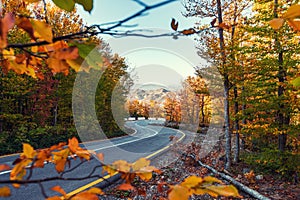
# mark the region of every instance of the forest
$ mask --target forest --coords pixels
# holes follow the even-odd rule
[[[178,30],[179,21],[173,18],[170,22],[170,32],[163,35],[169,37],[192,37],[199,56],[206,59],[210,66],[195,66],[195,74],[186,78],[182,83],[182,89],[175,94],[169,94],[165,101],[160,103],[154,101],[146,102],[127,98],[135,81],[129,71],[130,67],[125,58],[111,51],[109,43],[102,39],[102,35],[127,37],[133,35],[147,38],[147,32],[136,33],[117,28],[127,28],[126,23],[133,19],[141,17],[146,12],[162,7],[177,0],[167,0],[154,4],[136,0],[132,0],[142,7],[139,11],[104,28],[99,23],[88,27],[76,9],[81,6],[87,13],[93,9],[93,0],[52,1],[40,0],[4,0],[1,7],[0,37],[0,155],[4,156],[20,152],[20,157],[15,162],[9,180],[1,182],[0,197],[10,197],[11,190],[30,183],[30,179],[25,179],[27,173],[36,168],[44,168],[43,162],[53,162],[58,173],[63,173],[74,154],[83,160],[91,160],[93,153],[100,161],[103,155],[83,149],[78,144],[83,141],[95,140],[102,136],[93,131],[94,119],[90,116],[91,110],[95,109],[98,123],[108,139],[126,135],[124,131],[126,118],[165,118],[167,127],[190,130],[185,124],[197,125],[196,131],[200,138],[209,127],[217,126],[215,106],[223,110],[221,129],[224,134],[220,139],[222,152],[221,163],[217,168],[233,175],[239,167],[253,169],[243,173],[244,178],[255,189],[260,187],[255,175],[270,176],[281,184],[286,184],[296,195],[288,198],[295,199],[299,198],[300,150],[300,47],[299,42],[300,20],[300,4],[295,0],[231,0],[227,1],[215,0],[182,0],[183,14],[187,19],[196,17],[200,21],[188,29]],[[111,176],[118,171],[126,182],[117,188],[121,191],[137,191],[134,180],[153,182],[164,194],[156,199],[188,199],[192,196],[208,194],[214,197],[220,196],[242,198],[235,186],[220,184],[222,177],[198,176],[178,177],[170,183],[153,181],[163,171],[150,165],[150,161],[142,158],[133,163],[120,160],[110,165],[101,164],[104,170]],[[58,186],[53,189],[66,199],[97,199],[104,194],[102,190],[95,188],[69,196]],[[183,148],[194,162],[201,162],[199,156],[200,143],[195,141],[192,146]],[[74,89],[74,83],[80,77],[80,89]],[[9,170],[8,166],[0,163],[0,171]],[[86,132],[87,138],[78,136],[78,130]],[[218,76],[222,84],[214,85],[213,81]],[[91,84],[90,79],[98,81],[95,88]],[[46,199],[60,199],[60,196],[48,197],[44,195]],[[118,117],[113,114],[113,108],[118,110]],[[215,101],[217,96],[222,97],[222,101]],[[113,99],[113,93],[118,93],[118,97]],[[217,71],[208,70],[213,66]],[[15,186],[10,188],[2,184]],[[92,106],[89,102],[96,102]],[[75,95],[78,101],[74,102]]]

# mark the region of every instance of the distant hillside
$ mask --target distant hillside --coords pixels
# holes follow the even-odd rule
[[[151,102],[149,101],[153,100],[161,104],[165,101],[166,96],[172,92],[164,88],[152,89],[150,88],[152,87],[151,85],[147,85],[147,87],[142,89],[139,88],[132,91],[129,95],[129,99],[131,100],[135,99],[146,102]]]

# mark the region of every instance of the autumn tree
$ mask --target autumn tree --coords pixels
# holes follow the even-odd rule
[[[201,39],[199,39],[199,46],[198,48],[204,58],[209,60],[214,66],[216,66],[223,79],[224,97],[224,116],[225,124],[226,146],[226,169],[229,169],[231,165],[231,137],[229,107],[230,109],[229,100],[229,93],[232,86],[230,75],[231,70],[235,68],[234,55],[234,51],[231,44],[236,41],[235,31],[244,18],[242,14],[248,5],[247,1],[224,1],[219,0],[213,1],[189,1],[185,1],[185,6],[187,11],[185,15],[187,17],[197,17],[205,19],[211,19],[211,23],[207,25],[203,24],[199,24],[199,28],[204,30],[201,35]]]
[[[210,99],[207,87],[204,80],[197,76],[198,77],[192,77],[190,76],[186,78],[186,79],[183,83],[183,89],[179,92],[181,108],[182,112],[182,123],[188,125],[194,126],[194,128],[199,129],[198,127],[208,126],[210,120],[211,114],[210,105]]]
[[[175,93],[171,93],[173,94],[169,94],[168,97],[166,97],[164,104],[165,114],[165,118],[168,126],[173,126],[178,128],[182,118],[181,107],[180,101]]]

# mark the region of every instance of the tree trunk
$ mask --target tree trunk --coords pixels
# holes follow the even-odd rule
[[[225,129],[225,135],[226,143],[225,150],[226,158],[225,169],[229,170],[231,166],[231,139],[230,126],[229,109],[229,83],[228,76],[225,76],[224,79],[224,111]]]
[[[235,143],[236,147],[234,155],[234,162],[237,163],[239,162],[240,147],[240,143],[239,126],[239,120],[237,118],[238,110],[239,112],[238,105],[239,107],[237,99],[238,95],[237,91],[237,87],[235,85],[234,90],[234,108],[235,118],[236,118],[234,123],[235,137]]]
[[[229,82],[228,73],[225,69],[226,60],[224,40],[223,28],[219,28],[219,39],[222,63],[221,70],[225,70],[222,73],[224,80],[223,79],[224,89],[224,109],[225,129],[225,133],[226,143],[225,150],[226,158],[225,169],[229,170],[231,166],[231,136],[229,128],[230,128],[229,109],[229,87],[230,89]],[[221,0],[217,0],[217,9],[218,21],[220,25],[223,21]]]
[[[286,82],[285,81],[286,71],[283,66],[283,52],[281,44],[278,38],[278,36],[276,32],[275,33],[275,47],[278,52],[278,79],[279,83],[278,90],[279,108],[277,114],[277,121],[279,125],[279,130],[280,132],[278,136],[278,147],[279,151],[285,151],[286,147],[287,136],[285,130],[284,132],[285,126],[289,124],[289,117],[284,115],[284,111],[285,107],[282,98],[284,96],[284,92],[285,90],[282,83]],[[277,18],[278,16],[277,10],[278,6],[278,0],[274,0],[274,17]]]
[[[245,96],[243,96],[243,99],[242,112],[243,115],[242,124],[243,129],[246,125],[246,103]],[[244,134],[241,141],[241,149],[244,150],[245,148],[245,143]],[[245,88],[243,85],[242,90],[243,95],[245,92]]]

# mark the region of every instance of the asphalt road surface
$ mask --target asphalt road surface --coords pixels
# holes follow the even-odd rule
[[[127,122],[127,126],[134,128],[137,131],[131,136],[126,136],[109,140],[89,142],[82,144],[86,148],[97,152],[102,152],[104,155],[104,163],[111,163],[116,160],[125,160],[129,162],[133,162],[142,157],[151,157],[159,153],[163,153],[163,149],[171,143],[169,136],[175,136],[178,138],[183,138],[184,134],[180,131],[155,125],[149,125],[147,120],[143,120],[141,121]],[[51,180],[42,183],[44,187],[46,195],[50,197],[55,195],[59,195],[59,193],[50,190],[53,186],[60,185],[68,194],[79,188],[84,187],[88,184],[97,182],[100,178],[95,177],[82,180],[72,180],[68,181],[64,180]],[[81,179],[88,176],[91,172],[94,175],[102,175],[102,170],[99,166],[99,161],[95,158],[82,164],[81,163],[80,159],[72,160],[71,164],[71,168],[77,165],[79,166],[65,174],[63,177]],[[13,188],[11,197],[4,199],[21,200],[40,200],[44,199],[41,188],[37,182],[33,184],[23,185],[18,189]],[[60,175],[56,172],[54,164],[45,164],[45,167],[41,169],[34,169],[31,180],[45,179],[51,177],[57,177]],[[11,166],[13,161],[19,156],[17,155],[0,157],[0,164],[7,164]],[[9,175],[10,171],[2,171],[0,174],[0,180],[9,180]],[[69,170],[67,166],[65,170]],[[0,184],[0,187],[5,185]]]

